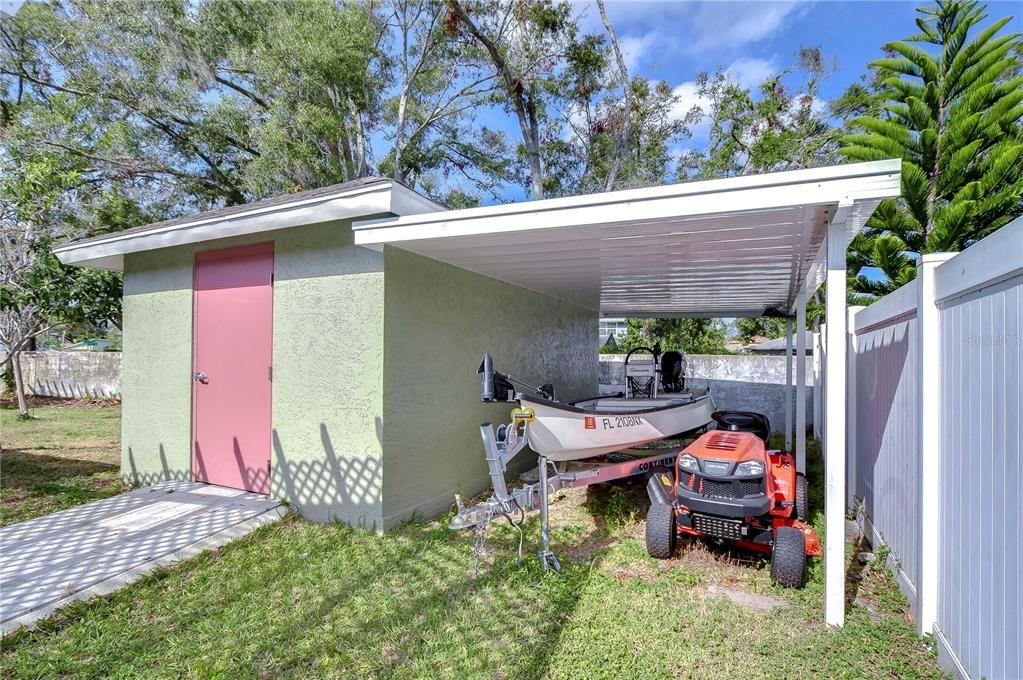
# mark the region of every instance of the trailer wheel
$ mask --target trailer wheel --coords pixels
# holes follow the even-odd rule
[[[805,475],[800,473],[796,475],[795,492],[795,507],[797,520],[806,522],[809,516],[808,483]]]
[[[672,505],[663,503],[652,503],[648,512],[646,522],[646,545],[649,556],[659,559],[668,559],[673,555],[676,545],[676,533],[674,509]]]
[[[802,585],[805,571],[805,539],[802,531],[794,527],[782,526],[775,531],[771,563],[771,576],[776,582],[785,587],[797,588]]]

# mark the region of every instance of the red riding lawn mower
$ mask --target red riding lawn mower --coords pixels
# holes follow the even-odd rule
[[[819,537],[806,522],[808,515],[807,480],[796,469],[796,462],[790,453],[766,449],[771,425],[763,414],[740,411],[720,411],[712,414],[718,428],[707,432],[680,453],[676,461],[674,479],[665,473],[655,473],[648,482],[651,505],[647,518],[646,541],[648,553],[655,558],[671,558],[679,535],[703,537],[743,549],[771,555],[771,577],[785,587],[799,587],[804,581],[806,557],[822,555]]]

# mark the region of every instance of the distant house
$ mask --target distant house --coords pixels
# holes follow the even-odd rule
[[[624,318],[601,318],[598,322],[598,336],[601,344],[608,344],[610,341],[615,343],[626,335],[628,329],[627,320]]]
[[[114,342],[108,339],[102,338],[94,338],[85,340],[75,343],[71,343],[64,346],[63,350],[76,351],[106,351],[114,346]]]
[[[784,355],[786,348],[786,338],[782,337],[764,341],[754,344],[747,345],[744,349],[758,354],[775,355]],[[805,341],[806,354],[812,354],[812,333],[807,331],[805,335]],[[794,333],[792,340],[793,353],[795,353],[797,345],[797,337]]]

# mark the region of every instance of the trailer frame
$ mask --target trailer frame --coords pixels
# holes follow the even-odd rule
[[[562,572],[560,561],[550,548],[549,515],[549,494],[565,489],[588,486],[655,472],[674,472],[675,461],[682,447],[640,449],[631,448],[605,455],[603,461],[587,462],[571,461],[558,464],[538,454],[538,481],[509,489],[505,476],[509,462],[528,447],[525,431],[530,416],[518,411],[513,413],[513,422],[496,427],[490,422],[481,424],[480,430],[493,491],[491,498],[466,508],[460,496],[456,495],[457,513],[448,525],[454,529],[473,529],[480,536],[493,519],[504,516],[514,523],[511,515],[538,509],[540,513],[540,548],[538,556],[544,571]],[[474,557],[478,565],[483,547],[483,540],[474,541]]]

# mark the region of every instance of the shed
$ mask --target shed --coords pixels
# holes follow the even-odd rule
[[[797,344],[806,337],[806,299],[827,281],[826,535],[844,536],[845,501],[846,247],[882,199],[899,195],[900,162],[896,159],[449,211],[388,180],[368,179],[71,244],[56,251],[63,261],[125,271],[124,370],[124,475],[135,481],[193,478],[266,491],[292,501],[305,515],[387,527],[416,511],[429,515],[449,506],[452,492],[474,493],[487,485],[477,426],[504,414],[479,402],[474,362],[485,349],[525,380],[554,382],[565,401],[596,393],[597,365],[592,333],[599,316],[682,317],[797,316]],[[826,542],[826,622],[839,626],[844,620],[844,542]],[[805,410],[785,422],[786,438],[794,441],[799,466],[805,470]],[[806,347],[796,348],[796,402],[803,403]]]
[[[524,375],[547,375],[567,399],[595,395],[598,369],[593,344],[596,310],[395,248],[371,249],[353,245],[352,220],[440,211],[442,207],[389,179],[369,178],[145,226],[68,244],[55,251],[62,262],[124,271],[122,382],[122,476],[131,483],[150,484],[166,480],[197,480],[264,493],[289,501],[303,516],[386,529],[414,513],[430,517],[449,508],[455,492],[474,494],[487,486],[487,471],[480,458],[479,422],[504,417],[506,408],[481,404],[474,368],[484,350],[493,352]]]

